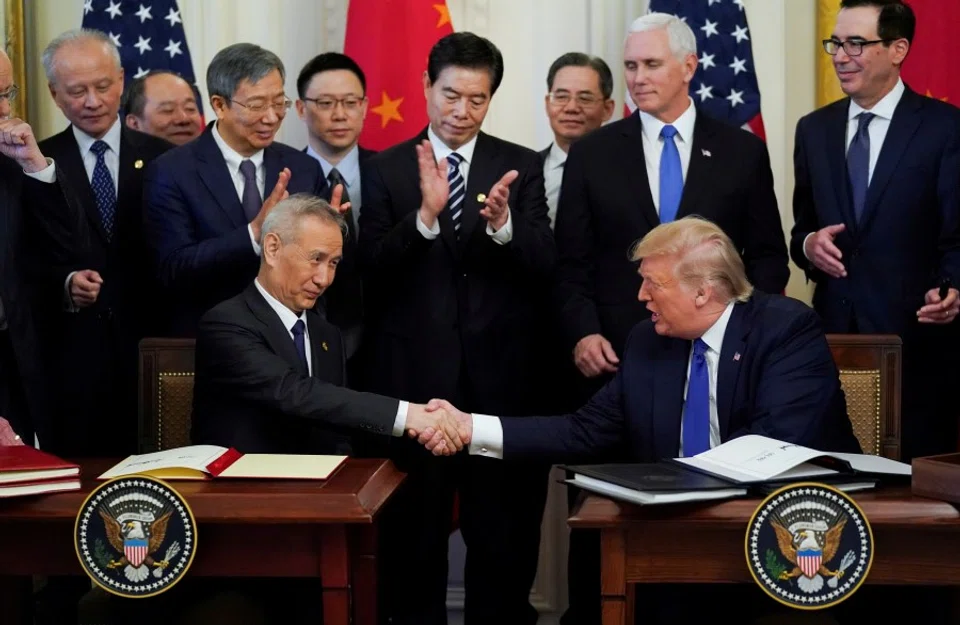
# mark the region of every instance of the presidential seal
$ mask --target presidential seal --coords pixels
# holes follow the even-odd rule
[[[873,559],[874,549],[872,531],[864,514],[854,501],[843,492],[827,485],[815,483],[797,483],[778,490],[769,496],[760,504],[748,525],[746,536],[746,558],[751,575],[766,593],[781,603],[798,609],[811,610],[823,609],[840,603],[854,593],[867,577]]]
[[[196,548],[196,525],[191,511],[183,497],[164,482],[144,476],[129,476],[107,481],[90,493],[78,514],[75,526],[75,545],[81,565],[94,582],[111,593],[130,598],[149,597],[165,591],[182,579],[192,563]]]

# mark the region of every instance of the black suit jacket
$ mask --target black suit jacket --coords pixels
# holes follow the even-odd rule
[[[148,168],[144,190],[145,226],[156,272],[165,291],[176,302],[166,333],[178,336],[194,336],[200,316],[212,306],[241,292],[256,276],[260,264],[248,230],[249,223],[224,158],[212,134],[213,121],[200,137],[171,151]],[[325,187],[319,164],[299,150],[275,141],[264,150],[265,179],[264,199],[271,193],[283,168],[290,168],[291,176],[287,189],[290,194],[305,192],[319,195]]]
[[[565,166],[555,226],[555,233],[560,260],[558,270],[558,298],[566,348],[572,349],[581,338],[594,333],[605,336],[620,356],[632,326],[650,315],[636,297],[641,284],[636,265],[628,260],[632,246],[660,223],[650,191],[643,151],[641,120],[637,112],[629,117],[600,128],[572,145]],[[696,214],[716,222],[732,240],[742,256],[749,280],[760,290],[770,293],[782,293],[789,276],[787,249],[774,190],[768,152],[762,140],[748,132],[714,120],[701,111],[697,111],[692,150],[677,218]]]
[[[419,175],[415,146],[428,136],[425,128],[417,137],[371,157],[362,174],[363,206],[360,216],[360,255],[365,271],[365,293],[372,391],[424,402],[434,397],[456,397],[480,411],[508,410],[533,411],[536,404],[537,332],[542,331],[548,286],[555,265],[556,251],[548,220],[541,164],[536,152],[480,132],[469,169],[459,240],[446,210],[439,217],[440,236],[430,241],[419,233],[416,226],[421,199]],[[486,232],[486,221],[478,214],[482,204],[477,200],[511,169],[520,173],[509,189],[514,238],[509,244],[499,245]]]
[[[300,361],[293,340],[278,316],[254,285],[250,284],[243,292],[214,307],[201,318],[197,335],[192,439],[194,443],[231,446],[245,453],[342,453],[346,432],[354,431],[391,436],[399,400],[344,389],[345,359],[340,332],[313,310],[306,312],[312,355],[312,377]]]
[[[960,288],[960,111],[953,105],[922,96],[907,88],[895,110],[870,182],[864,212],[859,222],[854,217],[846,166],[846,134],[849,99],[843,99],[803,117],[797,125],[794,160],[795,172],[794,210],[795,222],[791,238],[791,257],[817,284],[813,301],[829,332],[848,332],[855,326],[860,332],[898,334],[908,341],[914,333],[928,334],[935,343],[951,327],[919,326],[915,312],[923,305],[925,293],[946,276]],[[835,239],[848,275],[836,280],[819,271],[804,255],[803,242],[807,235],[829,225],[842,223],[847,227]]]
[[[817,314],[805,304],[784,296],[756,293],[748,302],[735,304],[723,338],[717,374],[716,401],[721,443],[746,434],[757,434],[822,450],[861,453],[860,447],[852,431],[837,370]],[[678,456],[685,388],[692,342],[658,335],[650,320],[643,320],[631,331],[617,375],[576,413],[558,417],[503,418],[504,458],[535,457],[555,462],[594,461],[626,445],[630,462],[649,462]]]

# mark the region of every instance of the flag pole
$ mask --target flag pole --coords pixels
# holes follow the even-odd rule
[[[11,59],[13,67],[13,81],[19,88],[19,93],[13,107],[22,119],[27,120],[28,116],[27,109],[27,97],[25,64],[25,26],[23,0],[4,0],[6,47],[6,51]]]

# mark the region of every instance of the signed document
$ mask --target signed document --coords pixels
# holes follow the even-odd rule
[[[130,456],[99,476],[101,480],[130,475],[141,475],[170,480],[196,480],[230,478],[265,479],[293,479],[326,480],[348,457],[339,455],[251,454],[243,454],[233,449],[210,445],[194,445],[145,454]]]

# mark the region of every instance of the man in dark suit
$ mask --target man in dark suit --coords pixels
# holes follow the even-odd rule
[[[257,274],[260,228],[270,209],[263,201],[278,184],[285,169],[286,191],[320,194],[326,185],[317,162],[296,149],[273,140],[292,103],[284,94],[285,67],[276,55],[254,44],[240,43],[223,48],[212,60],[207,71],[207,85],[212,110],[217,117],[197,140],[176,148],[148,169],[144,198],[147,241],[152,250],[159,279],[168,297],[174,298],[174,310],[165,331],[170,335],[194,337],[199,317],[212,306],[241,292]]]
[[[551,417],[501,417],[458,414],[462,430],[472,428],[469,453],[511,461],[537,459],[553,462],[592,462],[625,448],[629,462],[652,462],[663,459],[692,456],[744,434],[755,434],[825,450],[859,453],[860,448],[851,428],[837,370],[816,312],[795,299],[756,292],[746,277],[743,263],[731,239],[714,223],[690,216],[652,229],[633,251],[633,260],[641,260],[639,298],[651,313],[651,318],[638,323],[630,333],[618,371],[610,382],[573,414]],[[667,586],[637,602],[637,614],[645,623],[704,622],[718,607],[687,587],[681,589]],[[757,606],[729,598],[741,596],[723,589],[742,618]],[[437,407],[456,413],[447,402],[430,402],[427,410]],[[430,447],[432,431],[420,432],[420,442]],[[744,587],[758,599],[762,596],[756,588]],[[598,611],[588,619],[598,621]]]
[[[800,120],[796,130],[794,211],[795,221],[791,241],[791,257],[816,285],[813,303],[829,333],[899,334],[903,341],[902,424],[902,459],[956,451],[958,410],[945,400],[960,374],[956,357],[944,357],[960,348],[960,328],[954,321],[960,308],[957,289],[960,284],[960,111],[953,105],[917,94],[900,80],[900,68],[909,51],[915,29],[915,17],[908,5],[892,0],[844,0],[831,38],[824,42],[825,51],[831,55],[842,87],[849,97],[815,111]],[[951,282],[941,299],[940,282],[946,278]]]
[[[357,258],[359,219],[362,203],[360,172],[367,159],[377,152],[359,146],[359,138],[367,111],[366,82],[364,72],[353,59],[340,53],[326,52],[315,57],[305,64],[297,79],[298,98],[296,105],[298,115],[308,129],[308,144],[304,151],[319,162],[329,191],[339,184],[344,185],[342,202],[350,202],[350,209],[344,214],[350,233],[345,241],[344,258],[338,269],[338,278],[325,295],[321,303],[329,320],[340,328],[346,344],[348,364],[348,384],[354,388],[362,388],[361,376],[364,369],[359,351],[362,345],[363,323],[362,283]]]
[[[362,174],[364,208],[360,217],[360,254],[366,270],[364,280],[370,366],[369,389],[422,402],[435,397],[455,397],[478,410],[529,414],[543,390],[538,388],[538,332],[542,331],[555,253],[544,194],[542,166],[536,152],[479,132],[503,72],[502,55],[490,41],[462,31],[440,39],[430,54],[423,84],[430,125],[416,137],[371,157]],[[447,550],[455,490],[460,494],[460,524],[467,547],[465,623],[533,623],[537,615],[527,600],[535,575],[548,466],[502,466],[483,458],[433,459],[410,440],[401,440],[391,455],[409,475],[397,516],[387,527],[398,535],[385,543],[395,552],[386,556],[393,623],[446,623]]]
[[[84,217],[74,234],[79,252],[69,265],[59,267],[53,279],[60,285],[60,297],[45,298],[40,304],[45,350],[57,365],[61,400],[49,450],[65,455],[124,455],[137,452],[137,341],[156,331],[158,306],[146,305],[155,295],[142,227],[143,167],[172,146],[165,141],[124,127],[118,116],[124,82],[119,53],[109,37],[98,31],[67,31],[53,40],[42,53],[51,96],[72,125],[62,132],[39,143],[42,152],[53,159],[69,193],[72,210]]]

